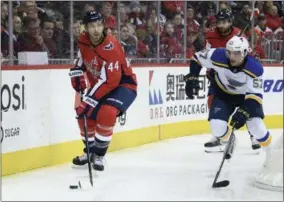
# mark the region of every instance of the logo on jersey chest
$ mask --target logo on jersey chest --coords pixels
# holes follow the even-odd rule
[[[247,82],[242,82],[232,79],[233,78],[228,78],[228,83],[229,83],[228,87],[232,88],[230,89],[236,90],[236,89],[241,87],[245,85],[246,83]]]
[[[105,46],[104,49],[105,50],[112,50],[114,47],[113,43],[111,42]]]
[[[99,77],[101,73],[98,69],[99,65],[98,60],[97,62],[97,57],[93,58],[95,59],[89,61],[85,60],[84,59],[84,63],[85,65],[87,70],[93,75],[97,77]]]

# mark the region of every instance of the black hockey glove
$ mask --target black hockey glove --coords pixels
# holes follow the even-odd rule
[[[236,129],[238,129],[244,126],[249,118],[250,116],[249,112],[246,112],[248,111],[242,108],[238,108],[238,109],[232,116],[232,118],[230,124],[232,126]]]
[[[261,62],[260,57],[258,53],[256,53],[252,56],[254,56],[254,58],[260,62]]]
[[[207,69],[206,72],[206,76],[207,78],[210,82],[214,80],[215,72],[215,70],[213,69]]]
[[[200,89],[198,76],[194,76],[190,74],[186,74],[188,75],[184,76],[184,80],[186,83],[185,91],[187,96],[190,98],[188,99],[194,99],[194,96],[197,95],[198,95],[199,89]]]

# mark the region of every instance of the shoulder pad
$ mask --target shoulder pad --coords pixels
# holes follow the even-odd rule
[[[89,37],[88,33],[85,31],[83,31],[80,35],[78,39],[78,42],[83,44],[88,45],[91,43]]]
[[[239,28],[235,27],[233,27],[233,31],[231,32],[235,35],[238,35],[241,31]]]
[[[262,65],[258,60],[253,57],[249,55],[247,56],[247,60],[245,65],[242,71],[248,75],[253,78],[255,78],[259,77],[263,74],[264,70]]]
[[[216,33],[217,35],[216,30],[215,28],[210,28],[206,34],[206,38],[213,38],[211,37],[216,38]]]
[[[226,56],[225,48],[216,48],[211,57],[211,60],[213,64],[217,66],[222,67],[228,68],[229,61],[227,57]]]

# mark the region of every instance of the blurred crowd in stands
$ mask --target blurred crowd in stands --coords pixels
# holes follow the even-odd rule
[[[227,8],[233,11],[234,17],[233,26],[243,29],[249,20],[253,6],[259,10],[260,14],[254,21],[254,27],[249,26],[245,33],[249,40],[254,36],[254,50],[259,52],[262,59],[272,57],[271,52],[271,42],[273,42],[273,50],[279,50],[284,51],[283,47],[284,31],[284,5],[283,1],[258,1],[254,2],[246,1],[163,1],[85,1],[73,1],[72,4],[68,1],[12,1],[12,11],[13,25],[9,25],[8,16],[8,2],[1,1],[1,49],[2,57],[9,57],[9,26],[13,26],[13,39],[14,57],[17,58],[17,53],[23,51],[47,51],[49,58],[70,58],[71,48],[70,36],[73,35],[74,41],[74,54],[77,50],[77,38],[84,29],[82,22],[82,18],[86,11],[91,11],[95,10],[104,14],[106,33],[111,34],[118,38],[123,46],[128,58],[156,58],[159,54],[159,58],[190,58],[195,52],[204,48],[205,41],[204,37],[205,33],[216,27],[216,17],[217,9]],[[70,6],[73,6],[73,21],[70,25]],[[266,46],[269,44],[269,50]]]

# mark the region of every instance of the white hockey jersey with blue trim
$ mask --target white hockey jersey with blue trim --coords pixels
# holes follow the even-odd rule
[[[223,92],[227,94],[238,95],[242,94],[245,95],[245,99],[253,99],[262,104],[263,84],[262,76],[263,72],[263,68],[261,64],[253,57],[248,55],[245,60],[245,64],[241,71],[235,71],[229,65],[229,60],[226,55],[226,49],[222,48],[213,49],[205,50],[198,52],[191,58],[201,66],[214,69],[215,71],[214,79],[217,85]]]

